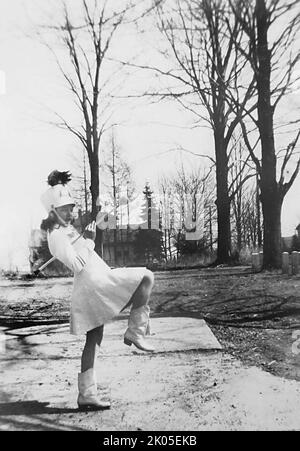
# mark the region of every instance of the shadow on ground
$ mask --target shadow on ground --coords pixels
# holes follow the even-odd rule
[[[19,431],[85,431],[86,429],[74,424],[73,419],[74,414],[78,414],[78,409],[63,407],[51,407],[48,402],[40,402],[36,400],[29,400],[25,401],[9,402],[0,403],[0,431],[10,430]],[[61,419],[60,415],[65,415]]]
[[[73,408],[61,407],[53,407],[49,406],[49,402],[40,402],[36,400],[27,400],[29,401],[8,402],[0,403],[0,416],[23,415],[55,414],[78,413],[78,409]]]

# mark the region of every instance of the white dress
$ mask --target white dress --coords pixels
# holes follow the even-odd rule
[[[146,271],[146,267],[132,268],[121,268],[111,269],[98,255],[94,250],[94,241],[80,237],[75,243],[71,244],[79,235],[75,228],[70,225],[66,227],[58,226],[48,234],[48,242],[50,253],[63,263],[74,272],[74,281],[71,299],[70,324],[70,333],[76,335],[83,334],[90,330],[102,325],[111,320],[114,316],[118,315],[128,302],[139,285]]]

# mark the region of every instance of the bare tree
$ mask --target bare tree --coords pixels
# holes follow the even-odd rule
[[[164,231],[164,248],[166,256],[172,257],[172,253],[171,248],[173,244],[183,239],[187,233],[193,232],[204,240],[205,228],[205,209],[212,201],[210,182],[211,171],[205,172],[199,168],[194,170],[188,171],[181,166],[174,176],[165,176],[160,179],[159,184],[159,189],[161,200],[162,224]]]
[[[183,0],[169,1],[165,0],[157,8],[159,27],[168,44],[168,50],[164,49],[162,53],[172,61],[173,66],[168,69],[156,69],[157,73],[169,80],[174,80],[164,93],[160,92],[155,93],[162,98],[174,98],[185,108],[196,115],[197,126],[208,123],[213,132],[216,169],[216,201],[218,217],[218,240],[217,263],[228,262],[231,258],[230,207],[230,196],[228,182],[228,164],[229,160],[228,149],[232,134],[245,112],[248,102],[252,102],[248,109],[253,110],[252,93],[255,79],[245,76],[241,82],[245,64],[244,56],[237,52],[237,42],[241,43],[243,34],[241,24],[231,12],[228,1],[222,0]]]
[[[159,186],[158,186],[160,198],[161,198],[160,203],[161,220],[163,233],[163,241],[164,253],[166,260],[172,259],[172,248],[171,237],[173,232],[172,221],[172,216],[174,216],[173,203],[174,205],[174,194],[172,189],[172,185],[169,177],[164,176],[159,179]]]
[[[68,131],[77,138],[86,151],[90,170],[91,215],[94,219],[98,212],[100,147],[102,139],[106,131],[110,129],[113,124],[114,107],[112,94],[124,81],[120,79],[120,67],[112,66],[109,56],[115,38],[122,25],[126,23],[128,16],[132,15],[135,5],[133,1],[115,2],[111,0],[99,1],[80,0],[81,13],[77,18],[72,15],[73,9],[63,1],[62,22],[51,26],[43,27],[43,38],[49,48],[53,53],[61,73],[78,110],[80,119],[78,125],[74,125],[74,121],[59,114],[56,125]],[[56,38],[55,43],[49,42],[49,35]],[[44,37],[47,32],[48,37]]]
[[[251,182],[256,175],[255,168],[249,153],[245,147],[241,133],[238,135],[234,133],[231,140],[231,148],[229,154],[230,161],[229,170],[229,189],[234,222],[235,228],[231,231],[236,233],[236,248],[238,252],[240,252],[244,243],[243,236],[243,229],[245,225],[244,216],[245,211],[244,210],[245,197],[244,195],[248,188],[249,181]]]
[[[256,191],[256,187],[249,187],[244,194],[242,204],[242,235],[243,243],[250,248],[256,248],[259,250],[261,247],[261,230],[260,217],[259,213],[260,211],[257,207]]]
[[[110,225],[114,230],[114,261],[117,261],[117,255],[118,237],[120,234],[116,231],[124,225],[124,208],[119,206],[121,197],[126,197],[127,203],[127,224],[127,228],[128,230],[130,218],[129,207],[135,191],[135,187],[131,175],[131,170],[129,166],[123,158],[121,154],[121,150],[116,140],[115,131],[113,128],[111,135],[111,138],[103,153],[104,159],[102,166],[102,193],[107,199],[107,203],[112,203],[113,209],[113,224],[112,221]]]
[[[120,197],[128,199],[127,206],[127,220],[129,226],[129,219],[130,215],[128,211],[129,207],[129,203],[133,200],[136,190],[132,175],[131,168],[124,158],[116,137],[115,131],[113,128],[110,141],[105,147],[106,147],[103,153],[104,159],[102,166],[103,194],[107,193],[109,198],[112,202],[117,225],[124,224],[119,216],[124,214],[120,210]]]
[[[80,217],[82,232],[90,221],[91,203],[91,193],[89,189],[90,183],[90,178],[88,168],[86,151],[82,148],[82,152],[75,155],[73,151],[71,155],[71,161],[70,167],[72,172],[72,191],[74,195],[78,209],[78,213]]]
[[[248,39],[244,46],[238,46],[240,53],[246,57],[255,77],[255,87],[257,95],[257,116],[250,116],[257,128],[259,134],[261,147],[261,157],[253,151],[245,122],[242,126],[245,142],[256,166],[259,177],[264,227],[263,241],[264,261],[264,268],[281,268],[281,216],[282,204],[285,196],[291,187],[300,169],[300,158],[294,160],[294,168],[287,177],[286,170],[288,164],[292,162],[296,147],[300,134],[300,130],[296,131],[292,140],[281,153],[276,150],[274,116],[279,103],[287,94],[291,93],[293,86],[299,79],[296,70],[299,65],[300,57],[299,42],[300,20],[300,11],[299,2],[292,0],[258,0],[252,1],[246,0],[230,1],[233,10]],[[299,124],[300,118],[293,118],[292,124]],[[286,122],[281,119],[281,126]]]

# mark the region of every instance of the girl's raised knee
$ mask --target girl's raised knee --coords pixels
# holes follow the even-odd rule
[[[153,272],[147,269],[145,272],[144,279],[143,277],[143,282],[147,285],[153,286],[154,282],[154,276]]]

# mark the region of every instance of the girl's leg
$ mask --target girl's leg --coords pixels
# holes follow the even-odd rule
[[[87,332],[85,345],[82,353],[81,362],[81,372],[84,372],[91,368],[94,368],[95,358],[96,354],[97,346],[100,346],[102,341],[103,335],[104,326],[102,325],[92,330]]]
[[[154,277],[152,272],[147,270],[140,284],[125,308],[130,305],[132,306],[128,323],[128,327],[125,333],[124,339],[124,343],[130,346],[133,344],[140,349],[149,352],[155,351],[153,347],[145,341],[145,335],[150,334],[150,328],[149,321],[150,309],[148,304],[154,281]]]
[[[97,346],[100,346],[103,336],[103,332],[104,326],[100,326],[86,333],[86,340],[81,359],[81,373],[78,374],[78,388],[79,392],[77,402],[80,409],[101,409],[110,407],[110,401],[105,400],[100,400],[97,395],[97,385],[96,374],[94,367]]]
[[[143,306],[148,304],[153,286],[154,284],[154,277],[153,273],[149,270],[146,270],[146,272],[141,282],[128,303],[122,310],[123,311],[124,310],[131,305],[133,309],[136,309]]]

